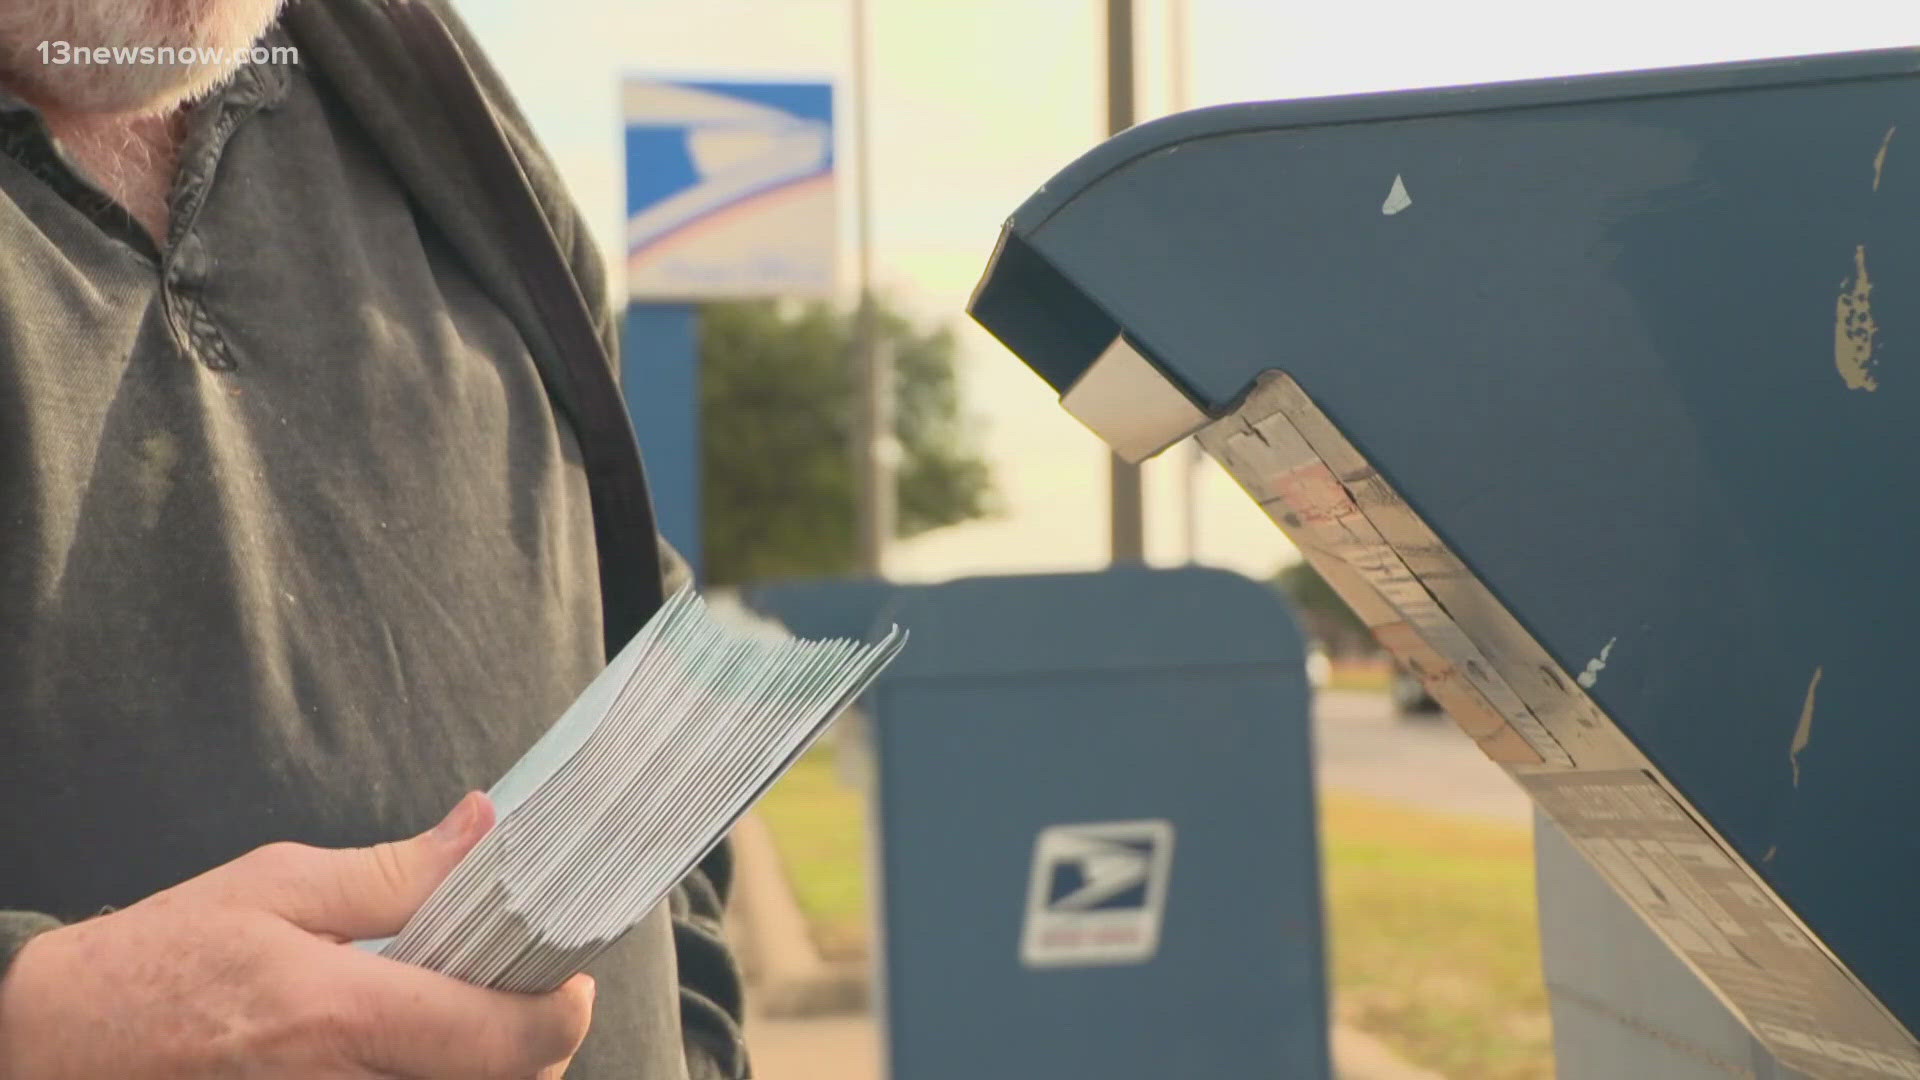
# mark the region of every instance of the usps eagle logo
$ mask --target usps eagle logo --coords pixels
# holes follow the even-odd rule
[[[1174,828],[1166,819],[1053,825],[1042,830],[1036,837],[1021,948],[1021,961],[1030,968],[1144,963],[1157,951],[1172,863]]]

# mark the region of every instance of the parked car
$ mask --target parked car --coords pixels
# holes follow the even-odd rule
[[[1436,716],[1441,713],[1441,706],[1431,695],[1418,677],[1401,665],[1395,662],[1391,671],[1389,685],[1390,698],[1396,710],[1403,715]]]

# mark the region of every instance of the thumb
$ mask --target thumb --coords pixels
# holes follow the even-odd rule
[[[395,934],[493,824],[495,810],[486,795],[476,791],[465,795],[439,824],[415,837],[365,848],[325,849],[276,844],[253,853],[269,864],[261,868],[269,880],[261,891],[264,905],[290,922],[313,933],[349,940],[377,938]]]
[[[572,984],[575,988],[574,993],[584,993],[590,1018],[597,990],[595,980],[590,976],[583,973],[574,975],[561,989],[564,993],[566,985]],[[565,1060],[541,1070],[533,1080],[563,1080],[572,1063],[574,1055],[569,1055]]]

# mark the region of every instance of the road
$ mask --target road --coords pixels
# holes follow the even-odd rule
[[[1530,802],[1521,789],[1442,714],[1423,714],[1401,718],[1384,695],[1349,691],[1326,691],[1318,695],[1313,715],[1317,779],[1320,789],[1353,792],[1404,803],[1415,808],[1476,816],[1524,825],[1532,822]]]
[[[1317,781],[1321,789],[1353,792],[1429,810],[1474,816],[1526,826],[1531,822],[1530,803],[1519,787],[1473,745],[1448,718],[1438,714],[1399,718],[1384,694],[1329,690],[1317,695],[1313,718]],[[796,1021],[755,1019],[748,1027],[758,1074],[772,1080],[871,1080],[879,1075],[879,1037],[875,1023],[864,1015]],[[1335,1032],[1335,1052],[1345,1078],[1379,1080],[1428,1076],[1379,1058],[1384,1052],[1364,1036],[1342,1029]]]

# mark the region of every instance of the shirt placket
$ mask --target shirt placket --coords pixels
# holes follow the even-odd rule
[[[216,371],[232,371],[239,365],[235,348],[206,303],[206,289],[215,264],[199,222],[225,145],[237,127],[264,104],[266,96],[257,67],[240,71],[235,90],[220,96],[213,115],[200,117],[182,150],[178,176],[171,199],[168,243],[159,256],[161,299],[169,333],[181,354]]]
[[[0,97],[0,151],[15,159],[97,225],[158,267],[161,310],[168,337],[179,355],[217,371],[231,371],[239,365],[235,349],[206,302],[206,291],[215,266],[199,223],[226,141],[248,116],[274,103],[285,91],[285,74],[267,72],[257,65],[241,69],[225,89],[199,107],[181,151],[179,171],[170,196],[168,241],[161,249],[124,208],[74,170],[60,154],[40,117],[10,97]]]

